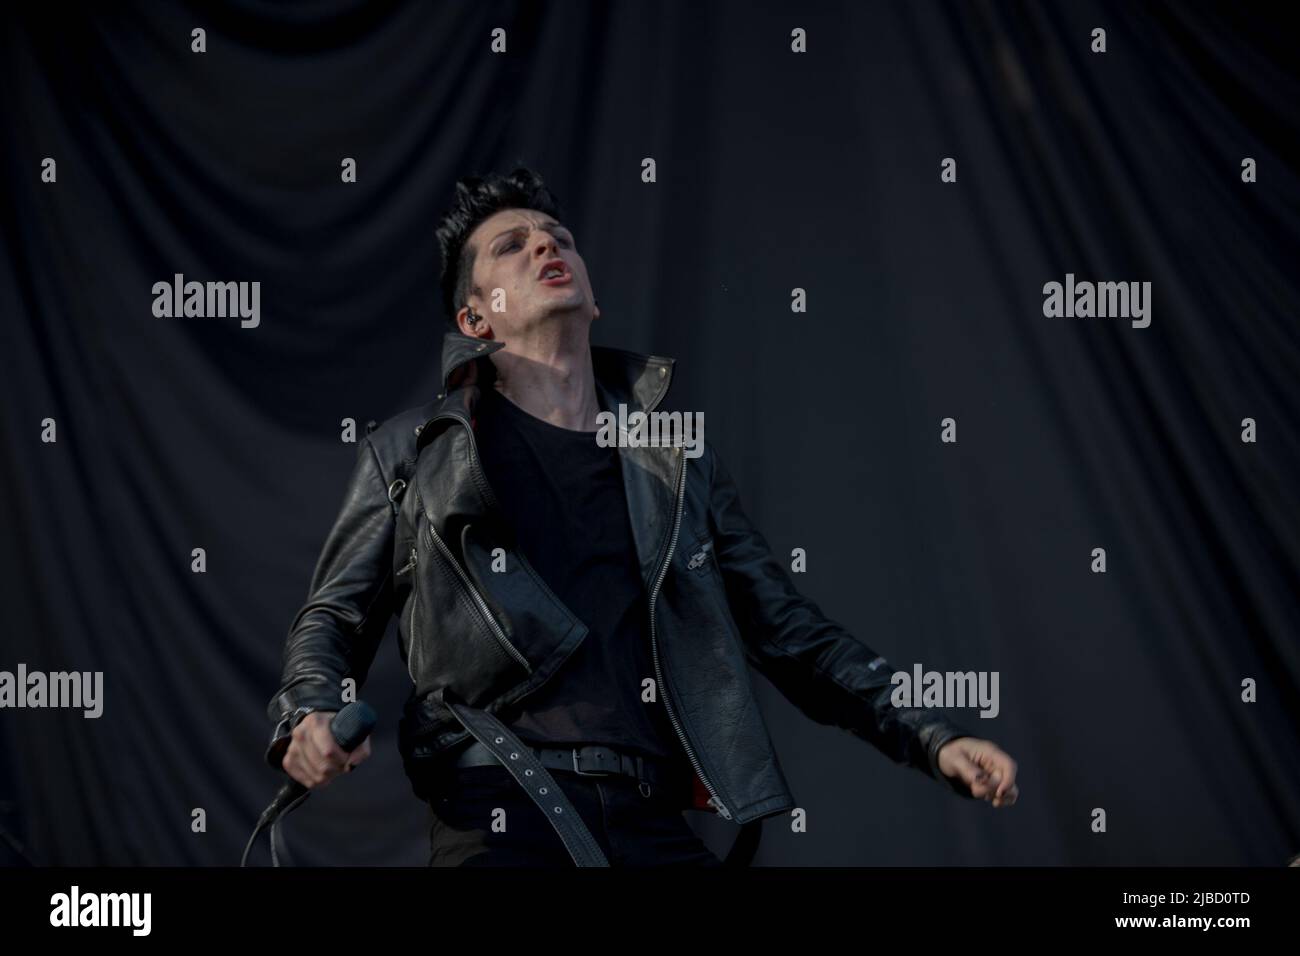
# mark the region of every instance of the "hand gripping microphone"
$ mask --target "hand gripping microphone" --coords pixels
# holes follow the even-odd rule
[[[344,706],[331,720],[330,730],[339,747],[350,754],[369,736],[377,722],[377,715],[371,707],[362,701],[355,701]],[[258,834],[268,825],[274,825],[283,814],[294,808],[310,794],[310,790],[296,780],[290,779],[280,790],[273,801],[261,816],[244,850],[241,866],[246,864],[248,854]],[[272,838],[272,858],[276,866],[274,840]]]

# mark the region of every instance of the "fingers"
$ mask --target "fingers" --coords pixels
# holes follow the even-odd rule
[[[958,769],[972,796],[990,803],[995,807],[1012,806],[1018,798],[1019,792],[1016,782],[1017,765],[1011,757],[990,741],[974,741],[959,753]]]
[[[290,745],[282,762],[282,769],[294,780],[308,789],[314,788],[323,782],[323,778],[312,763],[305,756],[303,743],[298,740],[293,740]]]
[[[329,728],[332,712],[317,711],[304,717],[293,729],[290,746],[283,765],[293,778],[310,789],[325,783],[342,768],[342,761],[332,762],[327,755],[330,745],[334,743]]]
[[[991,790],[986,773],[973,759],[964,752],[960,752],[954,755],[957,773],[970,792],[973,797],[982,798]]]
[[[1009,806],[1013,804],[1018,796],[1018,788],[1015,782],[1017,767],[1014,760],[1007,754],[991,744],[990,749],[983,756],[982,764],[987,768],[989,787],[981,796],[995,807]]]
[[[294,779],[309,789],[325,785],[337,775],[348,772],[370,756],[371,749],[369,736],[350,754],[339,746],[330,730],[328,719],[310,720],[317,715],[311,714],[295,727],[289,747],[282,762],[283,769]]]
[[[996,788],[992,802],[994,807],[1008,806],[1013,805],[1018,796],[1018,789],[1016,782],[1017,765],[1009,755],[999,750],[995,756],[1000,780]]]
[[[370,737],[368,735],[366,739],[349,754],[347,764],[344,769],[344,772],[349,772],[354,769],[358,765],[370,757],[371,753]]]
[[[308,789],[314,785],[311,777],[306,769],[301,763],[299,755],[296,750],[296,745],[291,744],[282,761],[282,769],[295,781]]]
[[[295,780],[310,789],[327,785],[335,776],[350,770],[350,766],[345,762],[341,763],[318,756],[308,756],[305,747],[301,748],[296,744],[291,744],[282,764],[283,769]]]
[[[341,772],[348,759],[348,754],[338,745],[328,724],[322,721],[314,725],[305,735],[306,751],[310,761],[320,769]]]

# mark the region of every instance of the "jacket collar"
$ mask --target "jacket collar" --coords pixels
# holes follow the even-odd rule
[[[626,404],[629,411],[651,412],[662,402],[670,387],[675,359],[665,356],[641,353],[610,347],[590,346],[596,386],[607,408],[613,410],[618,403]],[[490,362],[488,357],[505,346],[503,341],[482,339],[449,330],[444,336],[441,361],[441,378],[442,390],[438,396],[438,413],[447,406],[452,395],[466,385],[484,381],[485,364]],[[461,396],[459,401],[450,402],[451,407],[471,411],[474,403]]]
[[[619,447],[623,479],[642,576],[648,587],[670,542],[675,502],[674,480],[685,459],[666,447]],[[438,395],[431,414],[417,434],[416,453],[444,429],[429,427],[438,419],[458,419],[470,429],[481,388],[495,373],[488,356],[504,346],[500,341],[480,339],[455,331],[445,333],[442,356],[442,392]],[[652,412],[662,402],[670,387],[675,360],[665,356],[644,354],[610,347],[591,346],[595,386],[605,410],[616,411],[619,403],[627,405],[629,411]],[[447,514],[454,508],[426,511],[426,518],[445,534]],[[461,502],[457,506],[463,513],[483,505],[477,496],[472,504]],[[425,501],[440,500],[434,495]]]

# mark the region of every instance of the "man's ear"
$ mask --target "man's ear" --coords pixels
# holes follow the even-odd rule
[[[474,335],[466,320],[469,310],[472,306],[468,304],[457,311],[455,317],[455,326],[457,331],[465,335]]]
[[[475,308],[473,302],[469,302],[457,312],[457,328],[462,334],[486,340],[494,340],[494,335],[488,317],[488,311]],[[475,313],[478,317],[478,321],[472,327],[466,322],[470,308],[474,308]]]

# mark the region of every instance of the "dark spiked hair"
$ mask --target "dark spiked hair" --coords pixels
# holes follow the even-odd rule
[[[521,165],[507,175],[467,176],[457,181],[452,204],[439,221],[436,232],[442,255],[441,278],[441,295],[447,321],[454,326],[456,313],[465,305],[471,292],[474,251],[466,240],[480,223],[501,210],[517,208],[533,209],[561,220],[560,205],[537,172]]]

